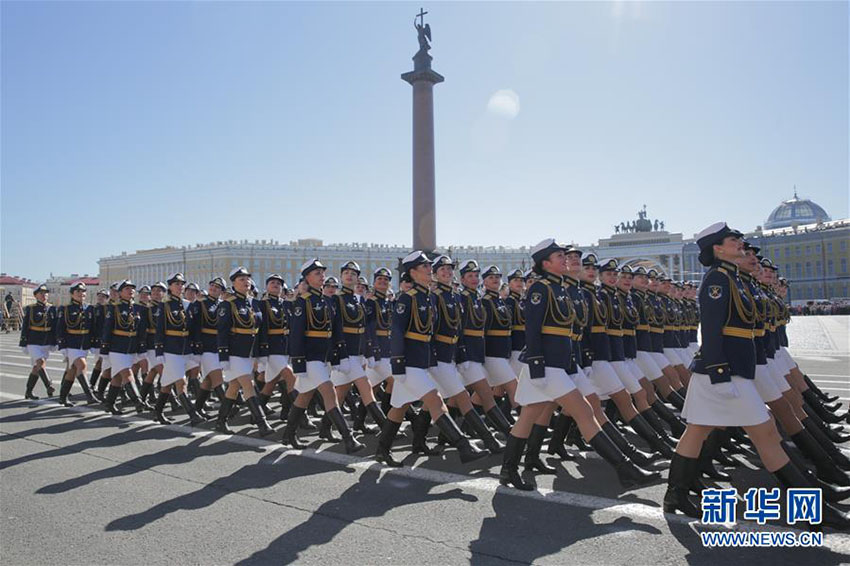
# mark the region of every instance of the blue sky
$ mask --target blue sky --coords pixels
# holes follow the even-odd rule
[[[420,3],[143,3],[3,2],[2,11],[2,271],[32,277],[97,271],[97,257],[138,249],[229,239],[294,239],[313,236],[329,242],[374,242],[411,245],[411,89],[398,75],[410,69],[417,44],[412,22]],[[548,235],[585,244],[610,235],[614,223],[631,219],[643,204],[671,230],[690,235],[720,218],[747,230],[759,225],[780,200],[791,197],[793,184],[837,218],[848,217],[848,3],[780,2],[774,3],[647,2],[634,3],[432,3],[425,6],[433,32],[434,67],[447,81],[435,87],[437,244],[532,245]]]

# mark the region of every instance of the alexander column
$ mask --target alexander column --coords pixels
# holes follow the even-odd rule
[[[436,248],[434,129],[433,110],[433,86],[444,81],[444,77],[430,68],[432,59],[429,54],[431,35],[430,25],[424,23],[424,17],[427,13],[420,9],[420,13],[416,16],[414,23],[418,35],[419,49],[413,58],[414,70],[401,75],[402,79],[413,86],[413,248],[431,252]]]

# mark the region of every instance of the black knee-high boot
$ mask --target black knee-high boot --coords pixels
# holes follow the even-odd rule
[[[77,381],[80,385],[83,390],[87,403],[93,403],[97,401],[93,394],[88,382],[82,373],[76,376]]]
[[[39,375],[36,373],[31,373],[28,378],[26,386],[25,399],[36,400],[40,398],[32,393],[35,385],[39,378]]]
[[[281,407],[279,418],[282,421],[286,421],[292,406],[292,404],[297,394],[296,392],[288,393],[284,384],[280,399]]]
[[[469,462],[488,456],[489,452],[485,450],[481,450],[470,442],[468,438],[463,435],[455,422],[447,414],[443,414],[434,422],[447,438],[450,444],[458,450],[462,464]]]
[[[101,371],[96,365],[92,370],[88,383],[89,383],[91,389],[95,389],[98,382],[98,379],[100,375]]]
[[[148,404],[144,402],[140,394],[136,391],[134,382],[131,381],[123,385],[123,389],[127,397],[134,405],[137,413],[141,413],[146,410],[150,410],[151,408]]]
[[[843,419],[823,406],[823,403],[810,388],[802,393],[804,399],[807,406],[813,410],[825,423],[836,424],[842,422]]]
[[[823,448],[839,468],[846,471],[850,470],[850,461],[834,443],[829,436],[817,422],[814,418],[808,417],[801,421],[805,428],[810,434]]]
[[[661,419],[666,422],[670,429],[673,436],[680,438],[684,433],[686,426],[682,420],[662,401],[657,399],[652,405],[652,408]]]
[[[211,395],[212,390],[200,388],[195,402],[195,411],[200,417],[206,421],[209,421],[214,417],[206,412],[206,405],[208,400]]]
[[[557,455],[563,460],[575,460],[575,456],[567,451],[565,445],[565,440],[571,420],[568,416],[563,413],[559,413],[555,418],[555,422],[553,426],[553,433],[549,441],[547,448],[547,453],[551,455]]]
[[[58,399],[60,404],[66,407],[73,407],[74,403],[67,399],[74,381],[63,379],[60,386],[59,398]]]
[[[565,441],[566,445],[574,446],[581,451],[586,452],[592,449],[584,440],[577,425],[573,419],[568,416],[569,421],[567,433]]]
[[[265,417],[267,418],[274,414],[274,411],[270,408],[267,405],[272,396],[261,392],[256,395],[261,409]]]
[[[352,412],[353,418],[353,422],[352,429],[363,434],[374,434],[378,431],[374,427],[367,425],[365,421],[368,414],[368,410],[361,398],[356,404]]]
[[[185,392],[178,395],[178,400],[180,404],[189,417],[191,426],[195,426],[206,421],[195,411],[194,407]]]
[[[827,394],[822,390],[811,380],[807,374],[803,374],[804,381],[812,391],[825,402],[830,403],[837,401],[840,397],[836,395],[835,396],[831,396]]]
[[[850,486],[850,478],[846,472],[842,470],[830,456],[829,452],[814,438],[806,428],[793,435],[789,437],[805,456],[807,456],[815,465],[817,472],[817,476],[827,482],[842,486]]]
[[[340,433],[342,437],[346,452],[349,454],[357,452],[365,447],[364,445],[357,440],[353,435],[346,422],[343,415],[338,407],[334,407],[326,413],[330,420]]]
[[[105,397],[107,388],[110,384],[110,380],[101,378],[97,386],[97,395],[102,401],[103,403],[107,402]]]
[[[41,380],[45,387],[47,392],[47,397],[51,397],[55,394],[55,390],[53,386],[52,381],[43,366],[39,371],[39,375]]]
[[[636,414],[627,424],[640,436],[649,444],[652,449],[660,453],[667,458],[672,458],[673,451],[670,447],[658,434],[647,421],[643,418],[641,414]]]
[[[615,468],[619,480],[622,486],[626,488],[630,488],[639,485],[643,485],[654,482],[661,477],[660,473],[656,471],[650,472],[639,467],[622,453],[608,436],[601,430],[588,441],[594,450],[604,459]]]
[[[234,400],[230,399],[223,395],[221,401],[214,431],[225,434],[233,434],[233,430],[229,428],[227,421],[229,417],[231,409],[234,403]]]
[[[403,463],[394,459],[391,452],[392,444],[402,423],[396,422],[389,419],[385,419],[381,427],[381,431],[378,437],[378,444],[375,456],[376,460],[390,467],[402,467]]]
[[[717,469],[713,461],[720,452],[720,439],[721,431],[715,429],[708,435],[701,448],[700,453],[697,459],[698,463],[698,472],[707,476],[713,479],[726,482],[731,481],[731,476],[724,471]]]
[[[106,411],[114,415],[121,415],[122,411],[115,407],[115,402],[121,391],[121,387],[113,385],[109,383],[107,392],[104,401],[104,406]]]
[[[850,497],[850,487],[844,486],[837,486],[819,479],[816,474],[811,472],[806,465],[804,459],[800,456],[783,440],[781,445],[791,461],[803,474],[806,478],[809,484],[822,490],[824,498],[832,502],[839,502]]]
[[[500,484],[506,486],[512,486],[517,489],[524,491],[531,491],[535,488],[533,485],[524,481],[519,472],[519,465],[526,443],[526,439],[519,438],[509,434],[507,438],[502,464],[499,475]]]
[[[256,395],[246,398],[246,403],[247,403],[253,419],[258,429],[261,436],[265,436],[274,433],[274,429],[269,425],[263,412],[260,406],[259,400]]]
[[[412,444],[412,450],[414,454],[420,453],[427,456],[431,456],[439,454],[440,450],[428,446],[426,441],[428,432],[431,424],[431,417],[429,411],[423,408],[414,416],[411,429],[413,433]]]
[[[648,409],[639,413],[650,425],[666,444],[672,448],[675,448],[678,438],[672,438],[664,426],[663,422],[651,407]]]
[[[655,462],[663,459],[662,455],[656,452],[648,453],[640,450],[628,441],[616,425],[607,420],[602,426],[602,431],[609,436],[609,437],[620,450],[625,455],[632,460],[639,466],[643,467],[651,465]]]
[[[669,471],[668,486],[663,501],[663,512],[674,514],[677,510],[690,517],[699,519],[701,515],[699,506],[693,503],[689,496],[689,492],[695,480],[698,481],[699,467],[698,458],[687,458],[678,454],[674,454]]]
[[[683,409],[685,400],[684,397],[674,390],[671,391],[665,400],[668,402],[681,412]]]
[[[332,423],[328,410],[324,406],[324,400],[319,399],[318,403],[323,407],[324,413],[320,420],[319,433],[318,432],[319,437],[330,442],[338,442],[341,440],[333,434]],[[316,399],[317,395],[312,398]]]
[[[468,423],[470,427],[483,442],[485,447],[493,454],[501,454],[504,450],[504,445],[496,439],[492,432],[487,426],[484,421],[476,410],[472,409],[463,415],[464,421]],[[495,411],[500,411],[496,407]],[[430,414],[429,419],[430,422]]]
[[[795,466],[793,462],[789,461],[785,466],[773,472],[773,473],[784,489],[796,487],[813,487],[807,480],[804,474]],[[841,530],[846,530],[850,529],[850,516],[834,507],[828,502],[822,502],[822,524]]]
[[[506,436],[510,434],[511,424],[500,407],[495,406],[486,412],[486,417],[488,422],[496,431],[500,432]]]
[[[374,400],[373,402],[366,405],[366,410],[378,427],[383,429],[383,425],[387,418],[385,414]]]
[[[543,474],[557,474],[557,468],[549,466],[539,457],[547,427],[536,423],[532,427],[527,443],[527,447],[524,462],[524,467],[526,471],[536,471]]]
[[[292,448],[299,449],[303,449],[304,447],[297,438],[297,429],[302,418],[306,413],[306,409],[298,406],[293,403],[286,419],[287,423],[283,433],[282,444],[291,446]]]
[[[165,425],[173,424],[172,420],[164,415],[163,412],[166,404],[171,396],[170,392],[162,392],[161,391],[154,408],[154,420],[159,423]]]

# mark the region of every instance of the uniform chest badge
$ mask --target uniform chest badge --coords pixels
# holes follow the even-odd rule
[[[538,292],[536,292],[531,294],[530,300],[531,304],[536,305],[540,304],[542,300],[542,294]]]
[[[248,311],[247,312],[247,308],[243,307],[239,309],[238,310],[239,314],[242,315],[246,315]]]
[[[303,311],[302,307],[298,306],[294,308],[293,311],[294,316],[299,317],[302,315]]]
[[[215,306],[211,306],[209,309],[209,313],[211,314],[215,313],[216,308]]]
[[[403,303],[399,303],[396,308],[396,312],[401,315],[402,314],[405,312],[405,306]]]
[[[428,310],[428,306],[427,305],[423,305],[419,307],[419,309],[420,311],[425,312]]]
[[[711,285],[708,289],[708,294],[711,299],[718,299],[722,297],[722,287],[718,285]]]
[[[357,307],[357,305],[353,303],[348,303],[347,306],[348,309],[351,310],[355,310]]]

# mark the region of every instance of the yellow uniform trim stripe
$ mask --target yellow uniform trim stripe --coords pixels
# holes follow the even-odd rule
[[[512,331],[508,330],[489,330],[485,332],[486,336],[503,337],[510,337]]]
[[[390,335],[390,331],[388,330],[376,330],[376,335],[379,336],[383,337],[387,337]]]
[[[289,333],[289,329],[279,328],[275,329],[269,329],[268,332],[269,335],[288,335]]]
[[[754,335],[753,329],[748,329],[726,326],[722,328],[722,333],[724,336],[728,336],[741,338],[752,339]]]
[[[437,334],[434,338],[439,342],[452,345],[458,342],[458,336],[451,337],[443,335]]]
[[[330,331],[306,331],[305,334],[306,337],[317,338],[331,338],[332,332]]]
[[[342,332],[349,334],[363,334],[366,330],[362,327],[344,327]]]
[[[165,332],[166,336],[181,337],[185,337],[189,335],[188,331],[166,330]]]
[[[256,329],[238,328],[231,328],[231,332],[237,334],[255,335],[258,331]]]
[[[551,326],[542,326],[541,331],[542,334],[551,335],[563,336],[571,338],[574,338],[574,335],[571,329],[559,327]]]
[[[136,336],[137,332],[131,332],[119,330],[113,330],[112,332],[114,336],[115,335],[121,336],[132,337]]]
[[[471,330],[464,330],[464,336],[479,337],[483,337],[484,335],[484,331],[482,330],[475,330],[469,329]]]
[[[405,338],[423,342],[430,342],[432,336],[425,334],[421,334],[413,332],[406,332],[404,335]]]

